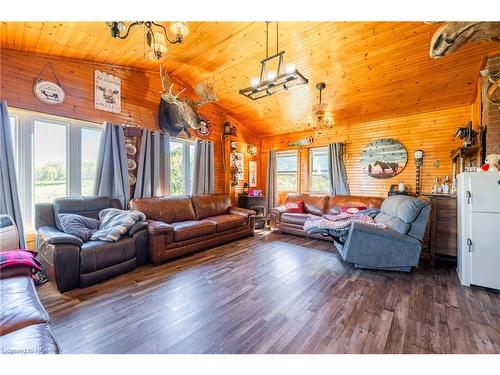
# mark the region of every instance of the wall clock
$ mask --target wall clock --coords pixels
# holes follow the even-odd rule
[[[379,179],[384,179],[396,176],[403,170],[407,162],[407,152],[404,146],[396,140],[392,139],[378,139],[365,146],[361,154],[360,162],[364,173],[372,177]]]
[[[211,132],[212,128],[212,126],[208,119],[200,115],[199,116],[199,120],[200,128],[196,129],[195,130],[196,135],[200,137],[205,138],[209,136]]]

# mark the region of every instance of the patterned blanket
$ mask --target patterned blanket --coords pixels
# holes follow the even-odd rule
[[[136,222],[146,220],[145,216],[142,212],[135,210],[130,211],[113,208],[107,208],[109,209],[104,209],[99,212],[100,224],[99,229],[93,233],[90,239],[93,240],[99,240],[111,242],[114,241],[118,241],[122,235],[128,231]]]
[[[346,236],[350,227],[352,222],[359,222],[367,225],[371,225],[383,228],[387,227],[383,224],[376,223],[373,218],[379,210],[369,209],[371,211],[365,210],[360,211],[354,210],[333,215],[324,215],[321,217],[309,217],[304,224],[304,230],[309,235],[316,233],[321,233],[340,238],[342,238]]]

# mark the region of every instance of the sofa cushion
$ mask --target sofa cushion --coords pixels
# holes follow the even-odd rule
[[[215,233],[216,229],[216,225],[214,223],[207,221],[193,221],[187,221],[172,223],[172,225],[174,228],[174,241],[179,242],[190,239],[196,238]]]
[[[383,198],[362,196],[342,195],[329,196],[328,206],[327,210],[328,214],[336,214],[341,212],[343,207],[357,207],[376,208],[380,208],[384,200]]]
[[[0,336],[2,336],[30,325],[49,322],[49,317],[39,300],[31,277],[18,276],[1,280],[0,285],[1,306],[0,311]]]
[[[197,220],[200,220],[209,217],[226,214],[228,209],[231,207],[231,201],[229,196],[225,194],[212,194],[210,195],[196,195],[192,196],[192,200],[194,209],[196,213]]]
[[[55,223],[58,229],[62,231],[63,229],[60,223],[59,214],[68,213],[75,214],[96,219],[99,219],[99,213],[102,209],[109,208],[117,208],[122,209],[122,205],[118,199],[106,197],[85,197],[76,196],[72,197],[55,198],[53,205],[54,209]]]
[[[407,234],[411,227],[410,223],[406,223],[402,220],[400,218],[391,216],[384,213],[380,213],[374,218],[375,222],[379,224],[383,224],[388,228],[398,232],[402,234]]]
[[[281,216],[281,222],[298,225],[304,225],[305,222],[309,217],[314,216],[306,213],[283,213]]]
[[[41,323],[28,326],[0,337],[0,353],[5,354],[56,354],[60,352],[60,350],[56,341],[51,327],[49,323]]]
[[[412,223],[417,217],[422,209],[425,205],[425,203],[413,197],[401,195],[395,195],[389,197],[385,199],[381,207],[381,212],[390,216],[397,217],[406,223]]]
[[[171,223],[196,220],[195,212],[192,204],[191,197],[187,196],[161,196],[163,197],[143,198],[134,198],[130,203],[130,209],[141,211],[146,215],[147,219],[164,222],[169,224]]]
[[[134,258],[136,254],[135,247],[135,240],[131,237],[124,237],[115,242],[97,241],[90,241],[86,242],[81,246],[80,257],[80,273],[86,273],[93,272],[107,267],[115,265]]]
[[[221,215],[205,218],[204,221],[208,221],[216,225],[216,232],[221,232],[246,225],[246,220],[243,216],[239,215],[231,214]]]
[[[320,216],[327,212],[327,207],[329,196],[327,195],[319,195],[297,194],[288,194],[285,204],[291,202],[304,201],[304,212]]]

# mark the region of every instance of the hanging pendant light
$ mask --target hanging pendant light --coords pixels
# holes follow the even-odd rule
[[[250,86],[239,91],[240,94],[253,100],[257,100],[272,95],[277,92],[290,89],[292,87],[300,85],[307,84],[308,80],[297,70],[295,64],[291,63],[285,64],[284,56],[285,50],[279,51],[279,41],[278,22],[276,22],[276,54],[269,56],[269,22],[266,22],[266,58],[260,61],[260,77],[253,77],[250,82]],[[276,70],[269,68],[273,63],[277,66]]]
[[[315,130],[320,135],[322,130],[334,128],[333,127],[335,123],[333,116],[327,110],[327,104],[322,102],[322,91],[326,88],[326,84],[323,82],[321,82],[316,85],[316,88],[319,92],[319,102],[313,106],[312,113],[308,117],[306,121],[307,125],[313,130]]]

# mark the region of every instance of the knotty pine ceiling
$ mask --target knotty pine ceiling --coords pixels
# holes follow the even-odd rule
[[[162,61],[170,75],[192,88],[198,81],[214,79],[220,105],[257,134],[263,136],[306,130],[305,120],[317,98],[316,82],[325,81],[324,100],[338,123],[351,123],[392,117],[466,105],[472,103],[476,89],[476,81],[484,56],[500,52],[500,43],[493,42],[469,44],[450,56],[437,60],[429,59],[429,45],[432,34],[440,25],[420,22],[279,22],[280,49],[286,49],[286,62],[294,62],[297,67],[309,80],[309,84],[256,101],[241,96],[237,91],[248,86],[250,78],[259,74],[259,62],[265,55],[265,22],[189,22],[190,32],[183,45],[169,45],[168,52]],[[114,40],[104,22],[2,22],[0,31],[2,48],[123,66],[145,70],[158,71],[160,63],[144,59],[144,34],[141,28],[135,28],[127,40]],[[274,25],[271,24],[270,50],[275,52]]]

